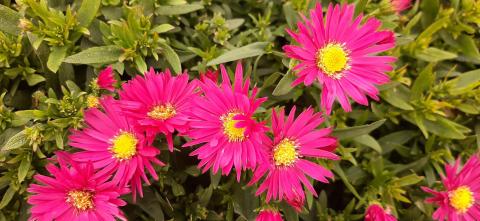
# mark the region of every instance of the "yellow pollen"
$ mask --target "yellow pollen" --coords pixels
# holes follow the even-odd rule
[[[336,43],[330,43],[318,51],[317,56],[317,66],[322,69],[324,73],[330,77],[338,79],[342,77],[342,72],[349,69],[350,67],[348,63],[349,61],[349,56],[348,52],[343,45]]]
[[[135,136],[135,135],[129,132],[122,131],[120,134],[114,137],[112,143],[111,151],[113,152],[113,156],[118,159],[121,160],[127,160],[132,158],[136,153],[136,148],[138,141]]]
[[[289,166],[291,165],[298,159],[297,146],[295,142],[287,138],[284,138],[276,147],[275,145],[273,156],[276,165],[279,166]]]
[[[176,110],[173,105],[172,105],[168,103],[165,105],[160,105],[156,106],[149,112],[146,114],[150,117],[157,120],[165,120],[171,118],[176,115]]]
[[[90,108],[95,108],[99,106],[99,101],[97,97],[92,95],[88,95],[86,103],[87,103],[87,107]]]
[[[228,137],[229,142],[234,142],[243,141],[245,138],[244,131],[245,133],[245,128],[239,128],[235,127],[235,126],[238,121],[239,120],[234,120],[233,117],[240,113],[235,112],[231,112],[229,113],[224,115],[219,119],[222,121],[224,134]]]
[[[69,203],[75,207],[76,209],[84,211],[87,210],[94,208],[93,197],[92,192],[84,191],[73,190],[68,192],[66,202]]]
[[[459,213],[463,213],[467,212],[470,207],[474,204],[475,199],[472,192],[469,187],[465,186],[462,186],[450,192],[449,193],[449,201],[451,206]]]

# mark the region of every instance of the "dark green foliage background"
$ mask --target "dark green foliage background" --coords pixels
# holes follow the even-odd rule
[[[82,111],[85,107],[91,81],[102,67],[112,64],[119,80],[127,80],[151,66],[157,69],[188,70],[192,78],[198,77],[199,72],[226,62],[231,70],[236,59],[242,59],[247,74],[260,89],[260,94],[269,98],[257,114],[260,119],[268,119],[270,107],[281,106],[315,107],[318,112],[320,89],[316,86],[290,88],[293,75],[289,69],[294,64],[282,54],[281,46],[290,42],[284,28],[294,28],[299,17],[297,12],[305,12],[317,2],[297,0],[205,0],[201,1],[169,0],[96,0],[70,1],[0,0],[0,88],[2,95],[0,110],[0,220],[26,220],[28,216],[27,194],[26,189],[35,173],[46,174],[43,167],[53,152],[60,149],[71,150],[67,145],[68,129],[82,127]],[[397,47],[389,52],[398,58],[389,84],[381,86],[381,102],[372,102],[370,107],[356,106],[352,113],[345,113],[337,106],[324,126],[333,126],[341,144],[336,152],[343,158],[340,162],[322,162],[334,171],[335,179],[329,184],[314,183],[320,197],[307,196],[306,209],[298,215],[287,206],[280,204],[286,220],[362,220],[365,207],[374,200],[389,206],[400,220],[429,220],[434,208],[422,202],[426,196],[419,186],[438,186],[444,163],[473,154],[480,147],[480,55],[479,50],[480,0],[421,0],[399,16],[390,9],[389,1],[348,0],[357,5],[357,12],[382,20],[385,28],[394,29],[397,37]],[[202,175],[196,167],[196,160],[187,154],[192,150],[179,147],[184,143],[183,138],[175,138],[176,151],[169,154],[164,140],[159,139],[156,145],[163,150],[161,157],[169,166],[156,168],[161,178],[150,186],[144,186],[145,196],[135,204],[130,203],[123,209],[130,220],[253,220],[262,200],[253,196],[254,188],[244,186],[250,174],[243,175],[241,184],[236,183],[233,176],[223,177],[207,173]]]

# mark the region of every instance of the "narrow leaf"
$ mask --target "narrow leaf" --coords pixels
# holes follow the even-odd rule
[[[84,27],[88,27],[95,17],[100,7],[101,1],[102,0],[83,0],[81,5],[78,11],[78,15],[77,16],[80,26]]]
[[[167,44],[162,43],[163,54],[170,65],[172,66],[173,70],[176,74],[181,73],[182,70],[181,63],[180,59],[177,53]]]
[[[207,63],[208,66],[211,66],[220,64],[232,61],[240,60],[240,59],[252,57],[260,55],[265,53],[265,48],[268,44],[268,42],[257,42],[242,47],[233,49],[223,54]]]
[[[64,47],[53,47],[52,50],[49,55],[47,63],[47,67],[53,72],[56,73],[58,69],[62,63],[66,55],[68,48],[67,46],[62,46]]]
[[[0,5],[0,31],[10,34],[14,35],[18,35],[21,31],[18,25],[19,20],[21,17],[19,13],[8,7],[1,4]]]
[[[172,6],[162,5],[157,8],[155,12],[158,15],[178,15],[185,14],[199,10],[204,8],[202,4],[198,3],[194,3],[192,4],[176,5]]]
[[[70,56],[63,61],[67,63],[80,64],[105,64],[112,63],[118,61],[123,52],[123,49],[117,46],[112,45],[110,46],[102,46],[89,48],[78,53]]]
[[[378,121],[377,121],[370,124],[363,125],[346,128],[335,129],[332,135],[340,139],[344,139],[353,138],[361,135],[368,134],[382,125],[386,120],[387,119],[383,119]]]

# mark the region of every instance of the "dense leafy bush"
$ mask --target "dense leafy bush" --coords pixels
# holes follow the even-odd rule
[[[463,162],[480,148],[480,55],[479,50],[480,0],[430,0],[412,1],[409,8],[400,12],[395,9],[396,0],[349,0],[355,7],[355,15],[364,13],[364,20],[377,17],[382,23],[381,29],[395,31],[396,47],[382,54],[397,57],[393,71],[388,72],[391,82],[379,86],[379,101],[370,101],[369,106],[354,104],[352,112],[347,112],[336,102],[329,116],[321,106],[321,84],[291,86],[298,71],[292,69],[299,61],[286,56],[282,46],[296,43],[285,29],[298,30],[297,23],[303,21],[298,12],[309,16],[309,10],[316,7],[316,0],[205,0],[197,1],[175,0],[85,0],[81,1],[45,0],[3,0],[0,6],[0,144],[0,220],[25,220],[30,216],[27,189],[36,174],[50,175],[45,167],[56,150],[75,151],[67,137],[75,130],[85,128],[84,115],[86,108],[98,106],[97,96],[109,94],[118,97],[115,92],[100,89],[96,81],[99,71],[109,65],[113,68],[118,89],[124,82],[153,68],[159,71],[169,69],[174,73],[188,72],[190,79],[200,79],[202,72],[212,79],[222,63],[233,73],[237,60],[242,60],[244,77],[251,79],[251,85],[258,87],[258,96],[268,98],[255,113],[256,120],[270,122],[273,107],[285,106],[287,114],[294,105],[297,111],[312,107],[317,111],[323,111],[325,120],[321,127],[332,127],[339,142],[335,153],[341,157],[340,161],[311,159],[334,172],[334,177],[329,183],[313,182],[318,198],[307,191],[305,204],[298,213],[285,202],[273,202],[269,205],[279,209],[286,220],[362,220],[367,206],[377,201],[400,220],[431,220],[435,205],[424,203],[428,194],[421,190],[421,186],[441,189],[440,177],[445,174],[443,165],[459,158]],[[134,203],[130,193],[121,197],[129,203],[121,208],[128,220],[253,220],[265,205],[265,195],[254,196],[258,185],[246,185],[253,176],[251,171],[243,172],[238,183],[234,171],[228,177],[208,170],[204,173],[197,167],[199,162],[196,157],[189,156],[196,147],[181,147],[191,139],[174,133],[174,151],[170,153],[165,136],[158,136],[153,145],[162,151],[158,157],[166,166],[154,166],[159,179],[143,186],[144,196]],[[327,9],[329,1],[322,1],[323,9]]]

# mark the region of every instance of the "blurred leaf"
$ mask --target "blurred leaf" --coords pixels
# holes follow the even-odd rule
[[[10,202],[14,195],[15,195],[16,191],[13,187],[14,186],[10,186],[4,194],[2,199],[0,203],[0,209],[2,209],[6,206],[7,206],[9,202]]]
[[[95,17],[100,7],[101,1],[102,0],[83,0],[78,12],[77,16],[80,26],[84,27],[88,27]]]
[[[113,45],[111,46],[102,46],[89,48],[78,53],[65,58],[64,62],[68,63],[79,64],[107,64],[112,63],[118,61],[120,57],[123,53],[123,49]]]
[[[49,55],[47,63],[47,67],[53,72],[56,73],[58,69],[62,63],[66,55],[68,48],[67,46],[62,46],[64,47],[53,47],[52,50]]]
[[[19,34],[21,30],[18,26],[19,20],[22,16],[17,12],[4,5],[0,4],[0,31],[10,34],[14,35],[18,35]]]
[[[19,183],[22,183],[24,180],[30,168],[31,162],[31,156],[32,155],[28,154],[22,160],[18,169],[18,179]]]
[[[168,62],[172,67],[175,74],[179,74],[183,71],[182,70],[180,59],[177,54],[169,45],[163,43],[161,44],[163,51],[163,53],[165,57]]]
[[[378,142],[371,136],[369,135],[360,135],[362,136],[355,137],[353,140],[359,143],[369,147],[378,152],[378,153],[382,153],[382,149]]]
[[[162,24],[160,25],[159,25],[155,27],[150,30],[152,32],[158,33],[162,33],[167,32],[174,29],[175,27],[169,24]]]
[[[24,131],[20,131],[20,132],[14,135],[8,139],[8,140],[1,149],[3,151],[7,151],[17,149],[27,144],[28,140],[26,135]]]
[[[419,75],[414,82],[411,91],[411,99],[419,99],[422,93],[426,90],[430,88],[435,82],[435,76],[433,72],[433,67],[434,65],[432,62],[419,73]]]
[[[202,4],[199,2],[195,3],[182,5],[176,5],[170,6],[166,5],[162,5],[157,8],[155,12],[158,15],[178,15],[190,13],[204,8]]]
[[[288,73],[284,75],[277,85],[272,93],[272,95],[277,96],[281,96],[286,94],[290,92],[293,88],[291,85],[295,78],[294,74],[290,72],[286,72]]]
[[[265,49],[268,44],[268,42],[257,42],[238,48],[236,48],[226,52],[223,54],[207,63],[208,66],[211,66],[238,60],[250,57],[258,56],[265,53]]]
[[[416,57],[425,61],[432,62],[438,62],[444,60],[452,59],[457,57],[457,54],[437,48],[431,47],[421,51],[416,54]]]
[[[368,134],[382,125],[386,120],[387,119],[383,119],[377,121],[370,124],[345,128],[343,128],[335,129],[332,134],[335,138],[336,137],[341,140],[346,139],[353,138],[362,135]]]

